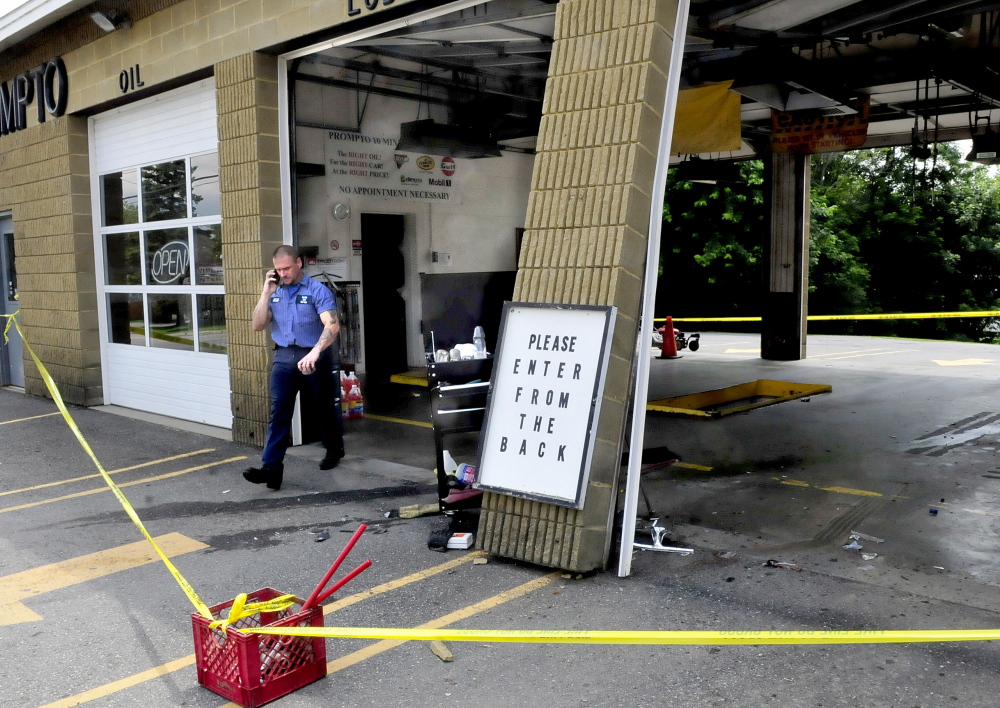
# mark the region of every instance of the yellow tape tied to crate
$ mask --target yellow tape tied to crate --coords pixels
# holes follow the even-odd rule
[[[24,346],[34,362],[43,381],[62,415],[84,450],[92,460],[103,478],[130,518],[155,551],[194,606],[201,615],[210,620],[214,619],[208,606],[202,601],[193,588],[172,563],[147,530],[130,503],[102,466],[69,412],[50,374],[29,344],[17,319],[18,311],[10,315],[0,315],[8,320],[4,328],[4,343],[9,341],[8,333],[12,325],[20,335]]]
[[[552,630],[477,630],[418,628],[412,629],[380,628],[297,627],[257,627],[240,630],[247,633],[308,637],[383,639],[398,640],[508,642],[521,643],[602,644],[673,645],[774,645],[916,643],[1000,640],[1000,629],[982,630],[881,630],[859,631],[819,630],[781,630],[685,631],[574,631]]]

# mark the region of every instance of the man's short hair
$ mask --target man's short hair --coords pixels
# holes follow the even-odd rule
[[[289,245],[280,245],[273,251],[272,260],[276,259],[280,256],[288,256],[294,259],[300,259],[301,257],[298,249]]]

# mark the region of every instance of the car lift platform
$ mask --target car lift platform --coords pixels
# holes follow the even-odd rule
[[[774,404],[832,391],[832,386],[820,384],[807,384],[762,379],[719,389],[647,402],[647,410],[698,419],[713,420]]]

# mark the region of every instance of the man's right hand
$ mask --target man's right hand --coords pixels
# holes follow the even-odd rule
[[[264,285],[264,293],[267,295],[271,295],[277,290],[279,283],[279,277],[276,270],[271,269],[267,272]]]

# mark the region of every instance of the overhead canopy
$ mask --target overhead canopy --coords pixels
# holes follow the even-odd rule
[[[687,37],[682,89],[729,81],[738,95],[742,146],[730,156],[746,156],[770,145],[773,109],[808,116],[854,116],[859,104],[870,107],[864,147],[910,143],[915,123],[921,141],[962,139],[986,128],[992,107],[1000,106],[1000,2],[956,0],[693,0]],[[318,80],[449,106],[458,122],[475,123],[492,131],[503,146],[532,149],[542,106],[556,12],[554,0],[495,0],[479,6],[311,56],[299,65],[299,78],[322,77]],[[705,132],[680,116],[674,152],[721,152],[717,142],[704,142]]]
[[[990,120],[990,109],[1000,106],[1000,2],[979,0],[693,0],[685,46],[684,89],[728,80],[741,97],[740,113],[742,140],[760,150],[771,138],[771,109],[850,116],[852,101],[869,97],[870,115],[865,146],[909,143],[916,118],[921,140],[969,138],[971,126],[983,131]],[[531,149],[540,117],[554,28],[557,0],[493,0],[440,18],[366,39],[348,48],[318,52],[298,65],[301,75],[448,105],[463,122],[494,120],[490,127],[504,145]],[[90,5],[79,0],[31,0],[0,15],[0,52],[7,57],[29,51],[38,32],[61,32],[89,21]],[[130,5],[134,19],[146,13]],[[332,28],[331,38],[344,30]],[[741,154],[753,153],[745,144]]]

